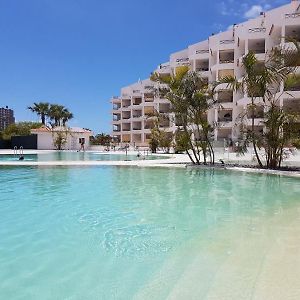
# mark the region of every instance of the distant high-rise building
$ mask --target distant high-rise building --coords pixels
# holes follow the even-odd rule
[[[4,107],[6,108],[0,108],[0,131],[4,130],[5,128],[11,124],[13,124],[15,123],[14,112],[13,110],[8,108],[8,106]]]

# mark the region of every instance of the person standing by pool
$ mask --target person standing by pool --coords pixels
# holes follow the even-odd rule
[[[80,148],[79,153],[82,149],[82,151],[85,151],[85,138],[80,138],[79,140],[80,146]]]

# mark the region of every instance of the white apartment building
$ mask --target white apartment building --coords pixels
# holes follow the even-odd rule
[[[240,24],[233,25],[231,29],[211,36],[206,40],[189,46],[187,49],[171,54],[169,62],[159,65],[155,72],[168,74],[172,74],[178,66],[187,65],[194,71],[201,72],[202,77],[207,78],[208,82],[213,82],[229,74],[240,78],[243,74],[242,59],[249,51],[253,51],[259,61],[264,61],[267,52],[274,47],[285,47],[290,48],[294,46],[285,39],[291,37],[300,41],[300,2],[293,0],[288,4],[267,12],[261,12],[260,16]],[[121,89],[121,96],[112,98],[113,131],[112,135],[122,143],[129,143],[136,146],[147,146],[150,138],[150,133],[153,126],[153,120],[149,115],[155,110],[164,113],[169,113],[171,108],[168,100],[158,97],[150,88],[155,85],[150,79],[146,79]],[[233,92],[228,89],[226,83],[218,87],[218,99],[221,105],[207,112],[208,121],[217,125],[214,134],[215,141],[224,141],[224,139],[238,139],[239,131],[235,123],[236,118],[244,112],[250,101],[246,94]],[[284,92],[280,99],[280,104],[284,109],[300,111],[300,86],[295,86],[293,90]],[[175,132],[177,128],[176,124],[166,121],[161,123],[160,127],[169,132]],[[263,131],[262,115],[258,110],[255,121],[256,131]],[[262,101],[262,99],[257,98],[257,102]]]

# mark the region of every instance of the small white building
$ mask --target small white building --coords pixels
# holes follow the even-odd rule
[[[59,127],[51,128],[44,126],[40,128],[31,130],[31,134],[37,135],[37,150],[59,150],[58,144],[62,145],[61,146],[61,150],[79,150],[82,148],[82,144],[84,145],[84,149],[88,149],[90,145],[90,136],[94,135],[90,130],[82,128],[76,127]]]

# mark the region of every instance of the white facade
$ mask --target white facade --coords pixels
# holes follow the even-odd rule
[[[31,129],[31,134],[37,135],[37,150],[56,150],[54,143],[55,138],[57,138],[58,134],[66,134],[67,142],[61,147],[65,150],[80,150],[81,144],[82,139],[84,139],[84,148],[87,150],[90,146],[90,136],[92,136],[92,132],[88,130],[81,128],[69,128],[57,127],[53,129],[44,126],[37,129]]]
[[[190,46],[184,50],[171,54],[169,62],[160,65],[155,72],[168,74],[172,74],[178,66],[187,65],[190,69],[201,73],[202,77],[207,78],[208,82],[213,82],[227,75],[233,75],[240,79],[243,74],[242,59],[250,50],[255,53],[258,60],[264,61],[267,52],[275,47],[294,47],[291,43],[286,42],[286,38],[292,37],[300,41],[300,2],[291,0],[291,3],[267,12],[262,12],[260,16],[240,24],[234,25],[230,30],[211,36],[206,40]],[[166,113],[170,112],[170,104],[168,100],[157,97],[148,87],[155,85],[149,78],[126,87],[122,88],[120,97],[113,97],[111,101],[113,105],[113,136],[117,138],[122,142],[138,146],[147,146],[153,124],[147,114],[154,110]],[[234,121],[245,109],[250,100],[246,94],[240,93],[234,93],[228,89],[226,84],[218,86],[218,100],[223,105],[208,111],[208,122],[219,124],[214,133],[215,141],[224,141],[224,139],[236,139],[239,134]],[[300,110],[300,87],[284,93],[280,99],[280,105],[289,110]],[[176,132],[176,124],[165,122],[160,126],[169,132]],[[263,131],[261,115],[258,113],[255,120],[256,130]]]

